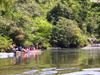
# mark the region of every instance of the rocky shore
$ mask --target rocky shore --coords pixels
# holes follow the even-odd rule
[[[100,49],[100,44],[93,44],[80,48],[83,49],[89,50],[94,49]],[[47,50],[59,49],[63,49],[65,48],[57,47],[48,47]]]
[[[47,50],[58,49],[63,49],[60,47],[48,47]]]
[[[100,44],[91,44],[93,45],[88,45],[88,46],[81,48],[84,49],[100,49]]]

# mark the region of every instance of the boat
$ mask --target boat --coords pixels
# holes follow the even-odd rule
[[[35,55],[40,54],[44,51],[38,50],[34,50],[26,52],[16,51],[16,57],[24,56],[26,54],[31,55]],[[14,57],[14,53],[12,52],[6,53],[8,52],[1,52],[0,54],[0,58],[10,58]]]

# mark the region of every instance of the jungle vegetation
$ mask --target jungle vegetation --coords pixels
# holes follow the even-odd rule
[[[34,45],[34,43],[38,42],[39,44],[39,48],[46,48],[50,46],[57,47],[55,46],[64,47],[79,47],[83,46],[88,45],[87,38],[100,38],[100,3],[89,2],[91,1],[89,0],[0,0],[0,50],[9,50],[10,48],[11,43],[14,42],[17,44],[20,44],[24,46]]]

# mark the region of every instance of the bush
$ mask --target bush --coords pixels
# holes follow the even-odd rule
[[[11,50],[10,47],[12,43],[12,39],[6,36],[1,36],[0,34],[0,52],[1,50],[4,51],[10,50],[9,51]]]

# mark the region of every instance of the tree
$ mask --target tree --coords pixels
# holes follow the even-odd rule
[[[72,46],[70,47],[74,46],[72,47],[83,45],[81,44],[86,45],[87,40],[86,42],[85,38],[82,38],[82,36],[80,32],[80,30],[77,26],[77,23],[71,20],[69,20],[65,18],[60,18],[59,23],[58,21],[58,25],[54,26],[52,32],[53,36],[52,34],[52,38],[51,41],[52,39],[51,43],[53,43],[58,46],[63,47],[69,47]]]

